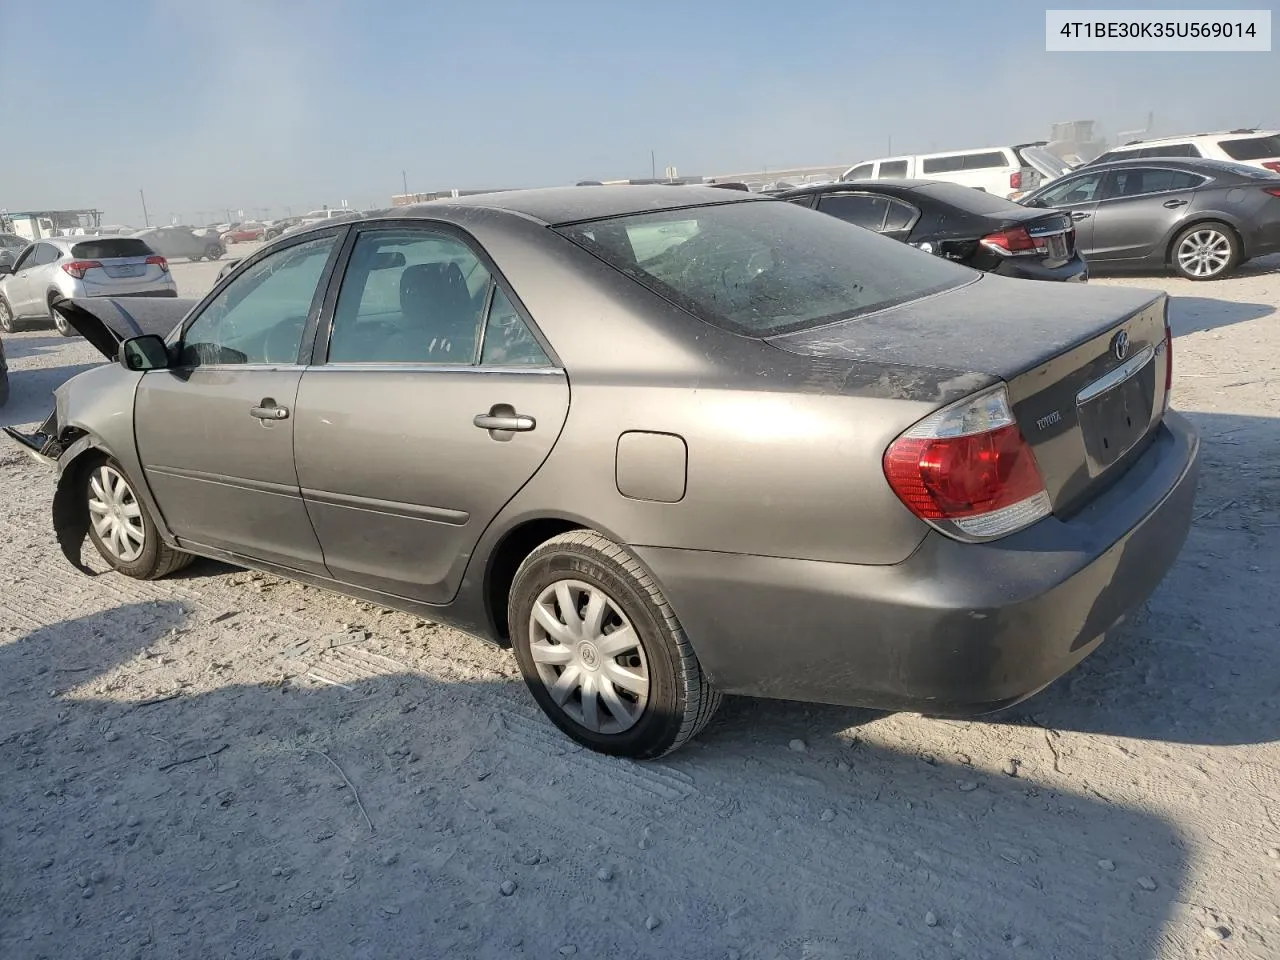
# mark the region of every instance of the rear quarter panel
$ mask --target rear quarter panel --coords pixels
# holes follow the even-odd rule
[[[925,526],[902,506],[884,479],[880,458],[897,434],[937,406],[972,389],[952,371],[922,370],[889,364],[797,357],[754,339],[740,337],[701,322],[535,223],[498,229],[483,209],[468,209],[454,218],[484,245],[568,370],[572,400],[562,434],[546,463],[497,518],[477,549],[482,557],[505,530],[534,517],[561,516],[595,527],[628,544],[866,563],[896,563],[910,554],[925,536]],[[678,435],[688,447],[685,497],[673,504],[631,499],[618,492],[616,469],[619,436],[634,430]]]

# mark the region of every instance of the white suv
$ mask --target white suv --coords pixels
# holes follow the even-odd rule
[[[1155,158],[1207,158],[1240,163],[1280,173],[1280,131],[1267,131],[1252,129],[1239,129],[1228,132],[1211,133],[1133,141],[1106,152],[1084,166],[1090,166],[1119,160]]]
[[[916,155],[907,155],[862,161],[846,170],[840,179],[846,181],[877,179],[924,179],[945,181],[975,188],[1001,197],[1018,196],[1056,179],[1070,170],[1070,166],[1056,156],[1042,149],[1043,142],[1002,146]]]

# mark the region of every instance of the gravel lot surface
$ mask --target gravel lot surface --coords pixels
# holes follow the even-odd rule
[[[52,477],[8,444],[0,446],[0,482],[8,492],[0,528],[0,958],[27,958],[652,957],[675,958],[1260,958],[1280,956],[1280,660],[1280,315],[1280,258],[1269,258],[1215,284],[1151,277],[1095,280],[1168,290],[1174,297],[1176,404],[1201,426],[1207,454],[1196,520],[1184,554],[1135,625],[1049,690],[1013,712],[974,723],[732,698],[700,739],[665,762],[637,764],[584,753],[542,719],[506,653],[443,627],[270,577],[205,561],[156,584],[80,575],[60,557],[49,526]],[[43,419],[53,386],[99,359],[84,342],[33,329],[8,338],[14,393],[0,424]],[[205,291],[222,264],[173,265],[185,296]]]

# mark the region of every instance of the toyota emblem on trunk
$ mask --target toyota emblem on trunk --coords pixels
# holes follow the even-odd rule
[[[1112,342],[1112,349],[1117,360],[1123,361],[1127,355],[1129,347],[1129,340],[1127,332],[1123,330],[1116,334]]]

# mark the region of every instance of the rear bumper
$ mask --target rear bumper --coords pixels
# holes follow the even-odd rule
[[[1088,268],[1085,260],[1078,254],[1070,260],[1056,267],[1046,266],[1044,262],[1033,257],[1021,258],[1013,257],[1004,259],[995,269],[990,272],[1010,278],[1067,282],[1088,282]]]
[[[1110,488],[1067,521],[1048,518],[1023,532],[989,544],[962,544],[931,532],[910,559],[892,566],[864,566],[658,548],[633,548],[655,573],[712,681],[728,693],[957,715],[979,714],[1009,706],[1037,692],[1077,664],[1148,598],[1174,562],[1188,533],[1198,474],[1199,441],[1191,424],[1170,412],[1148,451]]]

